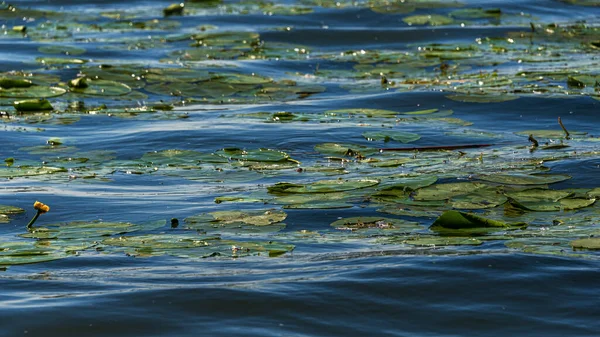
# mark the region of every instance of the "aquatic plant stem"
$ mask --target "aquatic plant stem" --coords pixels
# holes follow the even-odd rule
[[[33,217],[27,225],[26,227],[29,229],[31,228],[37,219],[38,219],[39,215],[43,213],[42,211],[38,210],[34,217]]]

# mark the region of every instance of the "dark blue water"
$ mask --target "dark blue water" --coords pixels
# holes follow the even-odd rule
[[[502,136],[482,139],[450,135],[465,127],[428,121],[413,123],[375,121],[422,136],[413,146],[436,146],[452,144],[494,143],[494,150],[506,145],[527,147],[529,142],[513,133],[533,129],[558,129],[557,118],[561,116],[568,128],[598,136],[598,94],[593,88],[578,95],[557,92],[524,95],[516,100],[494,103],[470,103],[448,99],[454,85],[431,85],[406,89],[381,87],[378,75],[367,79],[341,72],[329,77],[314,76],[318,71],[351,70],[358,63],[334,61],[337,54],[359,50],[415,53],[422,44],[469,44],[486,37],[507,39],[511,32],[527,32],[532,21],[542,30],[552,23],[567,25],[584,22],[597,29],[600,7],[553,0],[505,1],[466,1],[462,3],[468,8],[500,8],[509,15],[499,23],[484,18],[462,27],[459,22],[443,26],[408,26],[401,20],[410,14],[447,14],[458,7],[422,8],[409,14],[374,12],[367,1],[319,6],[315,2],[287,1],[276,4],[312,7],[313,12],[301,15],[265,14],[257,3],[228,1],[215,5],[197,5],[187,15],[168,17],[180,24],[172,29],[80,31],[63,40],[17,35],[0,38],[0,71],[37,71],[67,81],[83,66],[47,67],[34,60],[43,55],[37,48],[53,43],[85,47],[88,65],[110,64],[160,68],[181,66],[268,76],[276,80],[293,80],[304,85],[324,86],[325,91],[303,97],[265,99],[261,96],[198,97],[181,105],[181,99],[140,89],[145,96],[117,100],[111,97],[85,97],[86,105],[140,106],[161,100],[176,105],[173,112],[133,116],[80,114],[74,124],[22,119],[2,119],[0,157],[39,163],[64,154],[59,152],[39,153],[30,149],[56,137],[74,148],[63,155],[100,151],[111,158],[93,169],[108,181],[85,180],[77,170],[41,178],[29,177],[0,180],[0,204],[17,206],[28,210],[0,227],[2,242],[17,239],[34,212],[30,207],[36,199],[51,205],[51,211],[40,216],[39,225],[77,220],[124,221],[138,223],[179,218],[226,209],[261,208],[260,204],[215,204],[214,197],[241,193],[263,195],[265,186],[278,182],[337,178],[303,176],[292,170],[265,173],[245,171],[241,178],[190,178],[184,175],[133,174],[130,162],[153,150],[180,149],[210,153],[226,147],[278,149],[307,165],[332,165],[315,152],[314,146],[326,142],[351,143],[379,147],[361,137],[366,119],[312,121],[304,123],[266,123],[260,119],[235,117],[244,113],[289,111],[316,115],[333,109],[364,108],[404,111],[428,109],[453,110],[453,116],[473,123],[473,129]],[[87,250],[69,258],[36,264],[10,266],[0,272],[0,336],[400,336],[404,337],[501,336],[598,336],[600,260],[594,251],[583,257],[527,253],[505,247],[502,241],[485,242],[482,246],[450,248],[408,248],[404,245],[381,244],[375,240],[336,236],[329,224],[339,218],[375,214],[376,207],[357,200],[350,209],[287,210],[286,230],[257,238],[290,241],[288,234],[300,230],[325,232],[325,243],[296,240],[294,251],[277,258],[254,256],[239,258],[190,259],[167,256],[137,257]],[[281,59],[248,60],[240,56],[225,60],[200,60],[189,64],[172,56],[174,52],[189,48],[187,39],[169,44],[160,41],[161,37],[198,32],[199,25],[216,25],[218,31],[255,32],[266,45],[282,43],[311,50],[309,56],[280,49]],[[37,27],[40,23],[110,22],[99,13],[120,11],[142,21],[160,19],[168,1],[46,1],[14,1],[15,7],[60,12],[66,17],[53,18],[35,14],[35,20],[0,15],[0,25]],[[553,185],[557,188],[592,188],[600,186],[598,146],[588,143],[577,149],[587,155],[545,164],[554,173],[571,174],[571,180]],[[572,67],[573,71],[599,74],[598,52],[572,50],[586,57],[540,68]],[[465,74],[498,68],[503,75],[539,67],[511,60],[500,65],[448,62],[465,68]],[[139,50],[123,38],[157,39],[160,46]],[[377,174],[373,171],[361,171],[350,165],[348,178]],[[597,226],[597,204],[587,214],[591,226]],[[65,117],[67,104],[77,99],[54,100]],[[152,233],[183,233],[166,224]],[[16,115],[10,104],[2,103],[0,110]],[[420,219],[424,233],[434,219]],[[502,152],[500,156],[528,157],[522,151],[517,154]],[[440,62],[422,67],[430,75]],[[466,167],[460,179],[478,172]],[[469,156],[478,157],[480,150],[467,150]],[[380,174],[407,172],[404,167]],[[550,38],[538,44],[551,49]],[[600,40],[597,32],[585,41]],[[502,54],[503,62],[512,57]],[[399,74],[397,81],[408,80]]]

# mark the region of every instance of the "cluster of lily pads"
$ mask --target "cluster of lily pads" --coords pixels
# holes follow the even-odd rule
[[[448,92],[451,99],[469,102],[494,102],[517,99],[522,96],[563,97],[582,95],[597,98],[600,79],[595,55],[600,47],[600,28],[593,23],[544,23],[529,15],[509,12],[496,8],[469,7],[458,1],[417,0],[397,2],[396,1],[304,1],[300,7],[282,6],[264,2],[231,4],[218,1],[175,4],[150,15],[145,11],[102,12],[78,15],[27,8],[4,3],[0,8],[0,19],[9,22],[19,17],[30,25],[4,25],[3,39],[28,40],[38,45],[39,56],[24,64],[37,63],[41,68],[24,71],[16,70],[0,74],[0,110],[28,114],[11,117],[33,122],[67,114],[106,114],[128,116],[167,111],[183,103],[256,103],[302,99],[325,92],[329,88],[355,93],[388,90],[410,91],[437,90]],[[388,50],[357,49],[330,52],[311,47],[283,43],[262,38],[260,32],[234,31],[209,25],[183,28],[181,18],[217,13],[228,15],[287,15],[305,15],[333,8],[344,11],[350,8],[368,8],[382,15],[400,15],[407,26],[463,27],[513,25],[515,29],[501,34],[458,43],[427,43]],[[242,62],[309,62],[320,65],[311,73],[289,72],[285,78],[274,79],[270,76],[236,69]],[[109,49],[134,56],[147,49],[163,51],[162,64],[125,63],[109,59],[86,57],[89,49]],[[117,33],[150,31],[150,37],[139,38]],[[45,119],[28,115],[34,111],[47,111]],[[434,10],[440,14],[410,14],[421,10]],[[595,5],[593,1],[568,1],[578,5]],[[57,70],[68,70],[69,77],[55,75]]]
[[[223,114],[223,119],[240,122],[331,124],[363,128],[345,143],[327,142],[293,151],[242,145],[204,152],[174,148],[138,154],[137,158],[121,159],[116,151],[81,151],[77,144],[50,137],[44,145],[20,148],[0,166],[0,178],[43,181],[49,183],[108,183],[123,173],[139,179],[149,176],[236,187],[234,193],[214,192],[215,210],[185,217],[183,221],[142,223],[89,221],[69,221],[26,227],[17,239],[0,241],[0,266],[48,261],[80,254],[125,254],[133,256],[238,257],[253,255],[279,256],[292,251],[296,245],[358,242],[412,250],[455,252],[478,246],[490,249],[594,258],[600,248],[598,199],[600,187],[562,189],[552,187],[572,177],[551,172],[551,166],[559,162],[599,158],[598,137],[562,128],[495,134],[472,128],[471,122],[453,117],[452,110],[431,109],[400,111],[361,107],[320,111],[266,111]],[[23,41],[36,46],[38,54],[22,61],[22,68],[0,73],[0,117],[5,126],[18,126],[11,131],[31,131],[30,124],[67,126],[88,115],[143,119],[180,119],[184,124],[189,115],[177,107],[189,104],[274,103],[325,97],[328,92],[351,94],[388,91],[443,91],[452,101],[484,103],[503,102],[525,96],[568,98],[574,96],[599,97],[600,81],[597,56],[600,45],[600,27],[594,22],[541,22],[535,17],[498,8],[477,8],[455,1],[419,0],[393,1],[374,0],[354,1],[304,0],[293,6],[264,2],[225,3],[217,1],[189,1],[147,11],[134,9],[81,14],[34,9],[2,3],[0,7],[1,39]],[[211,25],[191,26],[184,18],[217,15],[310,15],[317,12],[368,9],[378,15],[397,15],[402,29],[431,28],[507,27],[495,35],[457,43],[428,42],[385,49],[344,50],[281,42],[276,38],[295,33],[295,26],[259,31],[239,31]],[[337,209],[352,215],[333,220],[327,229],[285,225],[289,212],[311,211]],[[415,129],[433,125],[448,138],[482,140],[472,147],[418,146],[421,135]],[[12,206],[0,206],[0,223],[8,223],[25,210]],[[248,64],[264,70],[263,64],[282,66],[283,71],[249,71]],[[563,0],[573,5],[598,6],[595,0]],[[105,52],[139,61],[129,62],[97,56]],[[158,54],[159,60],[142,59],[147,51]],[[310,73],[296,70],[307,65],[313,67]]]
[[[222,209],[185,218],[178,231],[165,232],[165,221],[142,224],[79,221],[32,227],[20,237],[34,240],[4,242],[1,264],[6,265],[51,260],[68,256],[78,252],[124,253],[135,256],[167,255],[188,257],[241,256],[261,254],[275,256],[291,251],[300,243],[323,244],[353,240],[389,245],[398,245],[406,249],[438,249],[449,246],[493,246],[492,242],[502,242],[508,249],[535,253],[593,257],[600,246],[600,215],[596,201],[600,193],[600,187],[556,189],[550,186],[571,179],[569,175],[552,173],[547,163],[598,157],[597,138],[558,127],[554,130],[530,130],[513,135],[523,143],[476,148],[428,147],[411,147],[410,143],[418,140],[420,135],[391,130],[364,133],[363,137],[377,144],[380,148],[351,143],[324,143],[314,146],[315,155],[301,162],[281,150],[226,148],[210,153],[174,149],[149,152],[134,160],[120,162],[106,153],[96,153],[92,156],[44,157],[46,163],[58,166],[22,166],[12,157],[0,171],[5,178],[43,178],[53,182],[97,180],[101,183],[118,171],[139,175],[155,175],[199,181],[205,184],[236,186],[236,192],[215,196],[215,206]],[[311,230],[301,227],[285,228],[286,210],[316,210],[322,209],[360,209],[364,215],[341,218],[331,223],[331,230]],[[390,111],[360,109],[328,112],[338,114],[354,113],[373,120],[389,118]],[[40,153],[65,146],[58,139],[51,139]],[[23,210],[14,207],[2,206],[3,220]],[[396,112],[394,116],[428,116],[438,112],[422,111],[405,114]],[[272,181],[281,180],[277,183],[250,185],[244,183]],[[265,241],[238,240],[258,236]],[[526,136],[540,141],[529,146]],[[404,147],[389,147],[390,141]]]

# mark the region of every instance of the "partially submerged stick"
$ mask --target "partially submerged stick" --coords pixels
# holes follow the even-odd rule
[[[558,122],[561,127],[562,128],[566,135],[566,139],[570,139],[570,135],[569,133],[562,122],[560,115],[558,118]]]
[[[379,149],[379,152],[396,151],[431,151],[450,150],[465,149],[472,148],[476,148],[489,147],[495,144],[466,144],[464,145],[459,145],[437,146],[433,146],[413,147],[391,148],[383,148]]]

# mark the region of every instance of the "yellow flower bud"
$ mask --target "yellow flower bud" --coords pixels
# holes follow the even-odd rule
[[[45,213],[49,211],[50,209],[50,207],[38,201],[37,200],[34,204],[34,209],[41,213]]]

